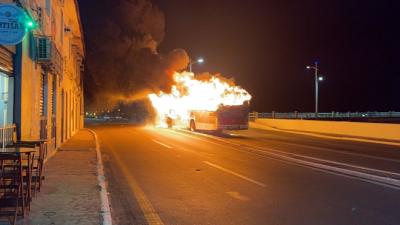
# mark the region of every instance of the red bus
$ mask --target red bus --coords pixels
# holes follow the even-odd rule
[[[249,126],[248,123],[249,106],[249,102],[245,102],[243,105],[233,106],[221,106],[215,111],[191,111],[190,114],[189,129],[192,131],[200,130],[207,131],[216,131],[220,132],[224,130],[247,130]]]

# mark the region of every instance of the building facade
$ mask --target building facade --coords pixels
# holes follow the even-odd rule
[[[33,22],[21,43],[9,46],[0,45],[0,125],[16,124],[17,136],[18,140],[35,140],[44,139],[48,140],[48,151],[53,151],[77,132],[83,125],[83,82],[82,75],[84,52],[83,36],[78,7],[76,0],[0,0],[0,3],[11,3],[23,9]]]

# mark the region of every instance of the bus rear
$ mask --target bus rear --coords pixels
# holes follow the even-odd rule
[[[233,106],[223,106],[218,109],[217,112],[218,129],[221,130],[244,130],[248,129],[249,125],[248,124],[248,118],[249,108],[248,104],[243,104],[245,105]]]
[[[231,130],[244,130],[248,129],[248,119],[249,105],[246,101],[243,105],[235,106],[221,106],[215,111],[191,111],[190,116],[189,128],[193,131],[198,130],[214,131]]]

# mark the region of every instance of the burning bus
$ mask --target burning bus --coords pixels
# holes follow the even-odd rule
[[[244,130],[248,129],[248,124],[249,102],[247,101],[242,105],[238,105],[228,106],[222,105],[215,111],[194,110],[190,111],[190,120],[188,124],[188,128],[192,131],[202,130],[203,131],[215,131],[220,132],[224,130]]]
[[[192,73],[188,72],[174,73],[174,79],[175,83],[171,88],[171,93],[166,93],[160,92],[157,94],[151,94],[148,96],[153,106],[157,113],[157,125],[163,127],[173,127],[188,128],[193,131],[198,130],[218,131],[225,130],[235,130],[248,129],[248,121],[249,103],[251,96],[247,91],[240,87],[235,85],[233,81],[218,75],[210,75],[196,76]]]

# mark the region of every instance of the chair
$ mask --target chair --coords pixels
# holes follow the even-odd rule
[[[32,180],[34,183],[33,190],[34,188],[34,196],[36,192],[41,190],[42,182],[44,179],[43,171],[44,169],[44,162],[47,151],[47,144],[43,143],[41,143],[39,149],[39,154],[35,157],[33,162],[34,162],[32,169],[32,175],[33,173]]]
[[[34,193],[35,196],[36,192],[36,191],[40,191],[42,184],[43,179],[44,181],[44,161],[47,154],[47,141],[45,140],[40,140],[38,141],[19,141],[10,145],[6,146],[9,147],[30,148],[34,148],[38,147],[39,152],[36,155],[33,160],[32,175],[32,182],[34,183],[33,187]]]
[[[33,157],[31,161],[32,161],[30,165],[25,164],[24,166],[23,164],[23,169],[29,169],[26,167],[30,166],[29,170],[31,172],[30,181],[34,184],[31,186],[33,191],[33,196],[35,196],[37,190],[40,191],[41,181],[42,180],[38,178],[42,176],[43,163],[44,159],[44,152],[39,144],[31,143],[32,142],[28,143],[19,142],[7,145],[7,148],[28,148],[38,150],[34,157]],[[24,177],[24,181],[27,182],[28,177]]]
[[[26,209],[26,205],[25,201],[26,197],[24,193],[23,173],[22,162],[21,154],[17,153],[0,153],[0,217],[6,217],[9,221],[11,223],[15,225],[19,215],[25,216]]]

